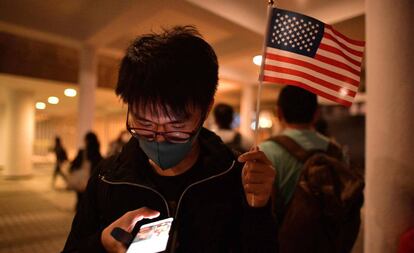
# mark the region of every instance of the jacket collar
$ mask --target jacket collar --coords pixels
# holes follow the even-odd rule
[[[148,178],[148,170],[152,169],[148,161],[148,158],[139,145],[139,141],[132,137],[129,142],[124,146],[120,154],[114,157],[112,162],[103,169],[104,173],[105,179],[115,182],[124,182],[147,185],[149,181]],[[199,159],[202,159],[201,163],[203,167],[201,174],[202,178],[207,178],[211,176],[219,174],[227,170],[232,164],[235,159],[233,152],[223,144],[220,138],[212,132],[204,128],[201,129],[198,139],[201,150]]]

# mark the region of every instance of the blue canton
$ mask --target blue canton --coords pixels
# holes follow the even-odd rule
[[[271,23],[269,27],[267,42],[267,47],[275,48],[311,57],[314,57],[324,34],[324,23],[311,17],[288,11],[275,8],[272,13]]]

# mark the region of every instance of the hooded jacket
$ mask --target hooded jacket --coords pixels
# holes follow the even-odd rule
[[[242,164],[238,163],[234,153],[223,144],[218,136],[203,127],[198,138],[201,150],[199,158],[202,169],[181,194],[175,209],[174,223],[170,236],[170,248],[165,252],[276,252],[276,225],[272,215],[270,205],[260,208],[254,208],[247,205],[241,179]],[[140,147],[137,139],[131,138],[120,154],[105,160],[100,164],[88,183],[87,192],[83,200],[81,208],[75,216],[63,253],[76,252],[105,252],[100,240],[102,230],[129,211],[137,209],[145,206],[160,212],[158,219],[170,218],[172,213],[166,199],[150,181],[148,175],[149,166],[147,157]],[[140,221],[136,227],[144,223]]]

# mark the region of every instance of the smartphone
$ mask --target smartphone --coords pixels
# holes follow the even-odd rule
[[[173,221],[173,217],[165,219],[143,225],[141,226],[139,231],[131,244],[128,249],[126,253],[153,253],[165,251],[167,247],[169,237],[169,233]]]

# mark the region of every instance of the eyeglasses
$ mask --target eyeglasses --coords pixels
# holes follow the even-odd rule
[[[194,131],[188,132],[190,131],[166,131],[162,132],[146,129],[145,128],[131,127],[129,125],[129,110],[128,110],[126,126],[127,130],[130,132],[132,136],[138,139],[139,138],[143,138],[147,140],[148,141],[155,141],[157,136],[159,135],[163,136],[165,140],[171,143],[185,143],[189,141],[191,137],[193,137],[197,132],[199,128],[198,126]]]

